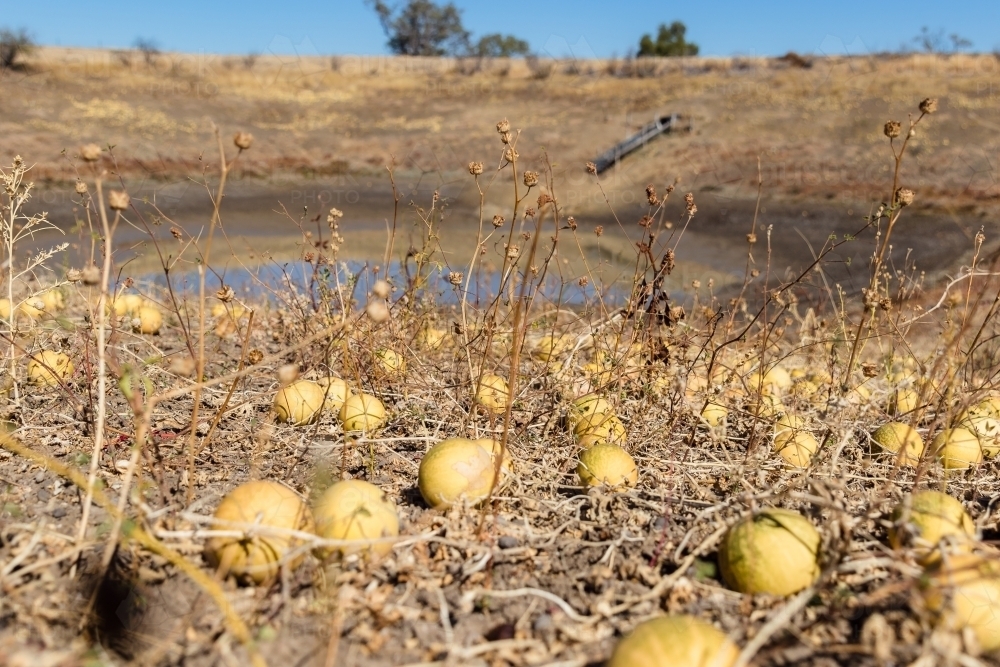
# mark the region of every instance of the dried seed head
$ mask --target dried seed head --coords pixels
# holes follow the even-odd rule
[[[594,230],[595,235],[598,237],[602,236],[604,230],[603,226],[596,226]]]
[[[547,204],[555,202],[554,198],[550,195],[546,193],[541,193],[538,197],[536,201],[538,208],[540,209]]]
[[[100,159],[101,155],[101,148],[97,144],[92,143],[81,146],[79,153],[80,158],[88,162],[94,162]]]
[[[932,114],[936,112],[938,108],[938,100],[935,98],[926,98],[920,102],[919,107],[920,111],[925,114]]]
[[[299,368],[298,364],[285,364],[278,369],[277,373],[278,379],[281,385],[287,385],[295,381],[299,375]]]
[[[82,281],[82,271],[75,269],[70,269],[65,276],[67,280],[74,283]]]
[[[172,226],[169,231],[173,237],[179,240],[183,239],[183,231],[179,228],[175,226]]]
[[[915,193],[911,189],[905,188],[898,188],[894,195],[894,204],[901,207],[910,205],[914,200]]]
[[[870,311],[874,309],[878,302],[878,296],[875,290],[873,290],[866,288],[862,288],[863,303],[866,310]]]
[[[509,245],[505,244],[507,258],[513,260],[518,258],[520,253],[520,248],[515,245]]]
[[[539,181],[537,172],[531,171],[525,171],[523,177],[524,185],[530,188],[538,184],[538,180]]]
[[[587,161],[586,165],[586,169],[587,173],[596,175],[597,171],[596,163]]]
[[[254,139],[253,135],[250,133],[241,131],[236,133],[233,138],[234,145],[241,150],[246,150],[250,149],[253,143]]]
[[[469,173],[472,175],[477,176],[482,174],[484,169],[482,162],[470,162],[468,166]]]
[[[328,214],[327,219],[327,223],[334,223],[344,216],[344,213],[338,209],[334,208],[331,208]]]
[[[233,289],[229,286],[223,285],[216,293],[216,298],[225,303],[231,302],[234,298],[234,293]]]
[[[500,135],[502,143],[506,145],[511,144],[512,138],[512,134],[509,132],[505,132]]]
[[[96,265],[92,264],[83,269],[81,272],[81,277],[83,284],[92,286],[99,284],[101,279],[101,271]]]
[[[366,314],[374,323],[381,323],[389,319],[390,313],[385,301],[381,299],[373,299],[366,307]]]
[[[748,233],[746,236],[747,241],[749,244],[753,244],[757,242],[757,237],[755,233]]]
[[[387,281],[383,280],[377,280],[373,287],[373,294],[382,299],[386,299],[390,296],[391,286]]]
[[[75,192],[79,195],[85,195],[88,191],[88,187],[86,183],[82,180],[78,180],[75,185]]]
[[[646,188],[646,192],[647,200],[650,206],[655,206],[659,205],[660,201],[655,190],[655,187],[650,183]]]
[[[899,137],[901,133],[901,123],[897,121],[891,120],[886,122],[883,129],[885,136],[891,139]]]
[[[130,197],[126,192],[118,190],[113,190],[109,192],[108,199],[109,208],[113,210],[119,211],[127,209],[130,203]]]
[[[464,279],[464,275],[460,272],[453,272],[455,271],[449,273],[448,278],[449,283],[454,286],[457,287],[461,285]]]
[[[692,280],[691,284],[692,288],[696,290],[700,289],[701,285],[701,284],[700,280],[694,279],[696,280]]]
[[[568,228],[572,230],[576,230],[578,225],[577,226],[577,222],[573,216],[569,216],[567,219],[567,224]]]
[[[512,147],[507,147],[504,152],[504,159],[508,162],[514,162],[519,157],[519,153]]]
[[[534,218],[536,214],[536,211],[534,207],[527,207],[524,213],[524,217],[528,218],[526,217]]]
[[[695,205],[693,193],[690,192],[684,195],[685,203],[688,215],[693,216],[697,211],[697,206]]]
[[[498,228],[503,226],[505,222],[504,216],[498,214],[493,217],[492,223],[495,228]]]
[[[505,118],[496,124],[497,132],[502,134],[510,131],[510,122]]]
[[[583,276],[578,280],[578,284],[581,288],[585,288],[589,283],[589,277],[587,276]]]
[[[264,355],[262,351],[256,348],[249,350],[247,357],[247,360],[250,365],[256,365],[262,362],[264,358]]]

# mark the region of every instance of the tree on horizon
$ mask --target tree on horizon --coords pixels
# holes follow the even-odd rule
[[[660,24],[655,42],[649,34],[644,34],[640,41],[638,56],[670,57],[698,55],[699,49],[698,45],[685,39],[687,27],[681,21],[675,21],[669,25]]]
[[[393,9],[383,0],[366,0],[376,13],[388,38],[387,46],[398,55],[429,56],[459,55],[470,50],[470,35],[461,22],[461,11],[451,2],[440,6],[429,0],[411,0],[401,9]]]
[[[496,58],[526,55],[531,51],[528,43],[512,35],[493,33],[485,35],[473,44],[470,33],[463,25],[460,10],[451,2],[440,5],[430,0],[410,0],[401,7],[391,7],[382,0],[366,0],[366,4],[373,8],[388,39],[387,45],[392,52],[399,55],[422,56],[476,56],[482,58]]]

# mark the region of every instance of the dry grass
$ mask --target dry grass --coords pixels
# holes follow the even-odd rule
[[[558,155],[567,213],[579,216],[604,211],[604,203],[591,197],[582,165],[658,113],[680,113],[692,122],[693,133],[654,143],[612,174],[606,186],[613,201],[621,205],[649,182],[683,175],[689,187],[731,197],[754,197],[757,157],[762,155],[769,197],[830,197],[839,202],[868,202],[881,196],[891,179],[875,147],[880,140],[877,130],[893,110],[906,106],[915,88],[942,100],[943,111],[934,135],[916,137],[911,176],[924,187],[920,204],[970,211],[992,206],[997,194],[983,141],[1000,125],[995,102],[999,61],[991,56],[880,56],[816,59],[809,70],[766,59],[674,59],[658,65],[655,76],[624,76],[621,63],[580,61],[578,68],[555,66],[550,76],[539,80],[522,60],[467,69],[448,59],[339,57],[333,65],[328,58],[259,56],[249,68],[240,58],[163,53],[149,65],[135,53],[127,64],[114,52],[41,48],[33,55],[27,74],[5,73],[4,89],[15,92],[0,99],[0,128],[8,139],[0,156],[9,161],[15,148],[34,157],[36,179],[74,180],[76,172],[60,152],[88,141],[117,146],[118,168],[132,178],[181,179],[200,169],[197,160],[211,134],[205,118],[221,119],[254,132],[258,139],[256,150],[239,165],[241,175],[325,180],[345,174],[387,185],[383,168],[395,158],[398,177],[408,183],[458,180],[468,160],[490,156],[492,138],[483,128],[491,118],[509,115],[528,129],[525,139]],[[524,157],[526,167],[540,169],[541,157],[535,152]],[[465,188],[457,196],[474,196]]]
[[[340,264],[352,239],[333,209],[315,223],[290,216],[301,228],[302,279],[258,281],[235,295],[213,267],[231,260],[219,206],[226,178],[268,150],[220,147],[219,168],[207,171],[206,233],[154,228],[138,206],[119,207],[109,218],[103,199],[113,152],[94,162],[68,162],[90,187],[77,201],[95,235],[93,271],[67,273],[67,309],[24,321],[12,314],[2,334],[10,364],[5,378],[8,436],[1,436],[0,661],[56,664],[599,665],[623,633],[662,611],[696,614],[721,626],[756,664],[976,664],[987,661],[968,632],[957,631],[926,608],[918,591],[925,580],[909,545],[889,547],[890,512],[913,488],[941,488],[962,501],[979,526],[977,549],[990,558],[996,530],[997,460],[990,459],[963,472],[945,471],[929,449],[915,469],[872,451],[868,433],[887,419],[886,400],[901,385],[919,388],[919,407],[901,417],[929,437],[951,424],[963,409],[996,389],[998,278],[977,237],[965,251],[965,268],[941,289],[924,284],[911,259],[890,263],[888,228],[910,213],[897,205],[857,223],[857,239],[831,238],[808,270],[790,276],[770,265],[771,229],[762,215],[742,230],[744,276],[721,296],[716,282],[678,282],[672,271],[686,253],[698,199],[683,192],[633,191],[643,206],[638,243],[628,249],[625,291],[615,292],[585,247],[603,236],[579,227],[561,200],[560,172],[529,135],[500,127],[487,146],[465,156],[492,155],[495,165],[467,178],[476,243],[449,246],[438,197],[419,202],[410,228],[403,194],[395,187],[384,203],[390,231],[356,273]],[[383,488],[399,509],[404,533],[385,559],[307,560],[264,586],[241,588],[204,566],[201,556],[212,510],[225,493],[249,478],[281,481],[309,500],[337,477],[363,478]],[[714,568],[719,539],[737,519],[767,504],[797,509],[822,532],[821,575],[813,587],[790,599],[741,595],[723,587]],[[515,472],[484,507],[433,511],[414,487],[419,460],[433,443],[448,436],[486,434],[500,439],[512,454]],[[347,438],[332,414],[305,428],[274,424],[270,402],[290,367],[307,378],[337,375],[384,400],[391,414],[387,428],[360,441]],[[577,446],[562,422],[569,400],[591,391],[604,393],[629,430],[626,447],[638,464],[639,482],[630,490],[580,489],[575,475]],[[114,235],[128,224],[144,233],[166,283],[115,281]],[[705,66],[704,76],[732,76],[735,63],[673,62],[657,85],[594,73],[591,105],[616,91],[662,92],[664,80],[698,80],[684,68]],[[778,415],[796,415],[823,445],[806,468],[788,468],[771,449]],[[837,246],[864,243],[871,262],[868,300],[827,280]],[[101,303],[135,291],[160,304],[168,322],[158,337],[136,333],[130,316],[107,316]],[[23,363],[39,349],[67,350],[78,370],[58,386],[42,389],[25,385]],[[775,116],[813,104],[800,73],[766,64]],[[486,372],[509,378],[508,408],[488,415],[473,404],[474,388]],[[754,372],[777,365],[795,373],[797,383],[780,394],[780,414],[761,409],[766,390]],[[405,267],[391,276],[390,317],[382,323],[364,315],[387,258]],[[388,70],[367,74],[401,91],[449,71]],[[903,60],[926,83],[927,69],[943,77],[979,61]],[[480,71],[507,86],[545,87],[564,70],[536,79],[512,67],[505,75]],[[409,366],[403,378],[377,372],[376,354],[385,347],[401,353]],[[27,280],[9,282],[11,295],[20,299],[56,282],[37,267]],[[616,216],[612,185],[587,176],[588,193]],[[708,402],[725,404],[730,416],[714,429],[699,416]],[[181,290],[176,275],[183,261],[203,268],[191,289]],[[135,82],[150,74],[120,61],[108,61],[109,81],[123,71]],[[220,80],[234,86],[252,76],[235,61]],[[268,98],[306,89],[277,76]],[[346,79],[360,76],[343,62],[316,76]],[[555,334],[566,347],[547,360],[540,347]],[[394,132],[436,133],[405,117]],[[261,57],[251,72],[279,72],[277,63]],[[471,290],[478,274],[497,277],[492,288]],[[448,332],[439,346],[426,343],[430,326]],[[871,159],[893,165],[882,138]],[[568,92],[553,102],[585,113]],[[837,112],[816,106],[809,111],[837,123]],[[918,170],[904,163],[902,184],[912,183]],[[919,125],[932,138],[938,131],[932,119]],[[140,105],[135,89],[121,97]],[[237,304],[252,311],[232,319]],[[475,136],[452,146],[475,147]],[[221,301],[229,312],[209,315]]]

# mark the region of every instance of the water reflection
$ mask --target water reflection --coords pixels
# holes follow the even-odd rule
[[[225,285],[232,288],[240,297],[253,301],[264,299],[275,302],[289,289],[308,299],[319,299],[321,289],[341,289],[345,295],[353,293],[355,298],[361,300],[369,293],[374,282],[385,275],[377,272],[371,262],[349,261],[317,267],[305,261],[260,263],[256,267],[241,266],[220,271],[211,269],[206,276],[206,289],[214,291]],[[478,270],[456,287],[449,282],[451,271],[445,267],[437,266],[424,270],[420,280],[419,290],[422,296],[430,296],[437,305],[459,305],[464,292],[469,305],[485,308],[500,292],[502,275],[497,271]],[[535,277],[531,288],[535,293],[536,303],[572,307],[582,307],[603,301],[607,304],[621,304],[628,295],[630,286],[620,281],[602,286],[589,281],[584,284],[551,274],[544,277],[539,286]],[[416,282],[414,266],[395,261],[390,264],[389,279],[396,287],[396,298]],[[197,294],[200,277],[196,269],[170,272],[170,284],[176,294]],[[151,287],[165,288],[167,279],[163,272],[134,278]],[[504,298],[518,297],[520,289],[520,276],[515,284],[508,277],[504,291]],[[115,282],[114,288],[121,288],[124,278]],[[683,298],[683,294],[672,294],[670,298]]]

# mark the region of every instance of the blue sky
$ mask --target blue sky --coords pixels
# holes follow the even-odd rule
[[[467,28],[477,35],[493,32],[511,33],[527,40],[536,52],[562,58],[573,52],[577,57],[622,55],[634,48],[643,32],[653,32],[658,23],[681,19],[688,27],[689,38],[699,44],[703,55],[780,55],[790,50],[814,54],[860,54],[896,49],[911,42],[923,26],[960,35],[972,41],[974,51],[1000,50],[1000,1],[942,3],[938,0],[913,0],[905,4],[879,3],[868,0],[725,1],[692,3],[669,3],[662,0],[576,0],[572,3],[537,0],[456,0]],[[283,0],[276,2],[248,0],[238,3],[174,0],[167,2],[81,2],[77,0],[19,2],[9,1],[0,15],[0,26],[26,28],[38,43],[68,46],[129,47],[140,37],[152,40],[163,50],[224,53],[385,54],[385,37],[371,9],[361,0]]]

